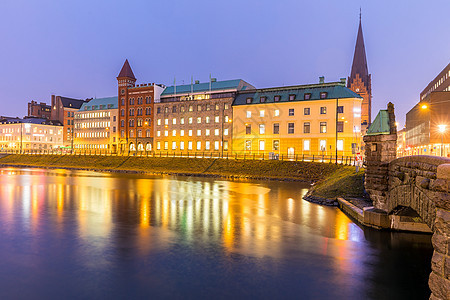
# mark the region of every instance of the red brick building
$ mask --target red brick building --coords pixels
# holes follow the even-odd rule
[[[63,139],[64,147],[68,147],[73,148],[74,117],[74,113],[79,110],[82,104],[90,100],[83,100],[70,98],[59,96],[51,95],[51,120],[57,120],[61,122],[64,126],[63,135]]]
[[[38,102],[32,100],[32,101],[28,103],[28,116],[38,117],[39,118],[50,119],[51,117],[51,106],[43,102],[38,103]]]
[[[362,97],[363,99],[361,110],[361,131],[363,135],[371,123],[371,107],[372,101],[371,78],[371,74],[369,74],[368,69],[363,35],[361,21],[361,15],[360,19],[356,43],[351,72],[350,76],[348,78],[348,82],[347,87]]]
[[[138,151],[153,151],[154,107],[154,103],[160,101],[160,96],[164,89],[162,85],[152,83],[144,84],[136,84],[136,79],[130,66],[128,60],[126,60],[117,78],[118,84],[118,110],[119,121],[118,125],[119,129],[119,153]]]

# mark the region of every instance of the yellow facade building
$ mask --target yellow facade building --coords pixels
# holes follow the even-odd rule
[[[233,140],[232,151],[236,154],[276,154],[292,158],[298,155],[324,155],[328,156],[336,154],[336,146],[338,156],[350,156],[357,153],[361,144],[361,109],[362,97],[345,87],[345,80],[338,82],[252,90],[238,93],[233,105]]]

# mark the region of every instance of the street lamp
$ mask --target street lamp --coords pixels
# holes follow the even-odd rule
[[[442,125],[438,125],[439,132],[441,133],[441,156],[443,156],[443,140],[444,134],[446,130],[446,125],[444,124],[440,124]]]

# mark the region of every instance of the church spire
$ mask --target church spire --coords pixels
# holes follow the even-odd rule
[[[369,75],[367,63],[365,48],[363,35],[361,17],[361,10],[360,13],[360,19],[357,37],[354,54],[351,72],[350,76],[349,81],[352,81],[356,78],[356,74],[359,74],[359,76],[366,86],[368,83],[368,77]]]

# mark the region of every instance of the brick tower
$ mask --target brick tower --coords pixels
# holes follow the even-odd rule
[[[358,94],[363,98],[361,116],[361,133],[365,134],[369,125],[371,124],[371,104],[372,100],[371,79],[371,74],[369,74],[368,69],[363,35],[361,21],[361,12],[359,26],[355,48],[351,72],[350,76],[348,78],[348,82],[347,87],[349,88]]]
[[[119,152],[123,152],[127,150],[128,140],[130,137],[129,125],[130,123],[128,119],[129,103],[128,99],[129,93],[128,88],[131,88],[135,86],[136,79],[131,68],[127,59],[126,60],[117,78],[118,84],[118,107],[119,115],[118,113],[119,135]]]

